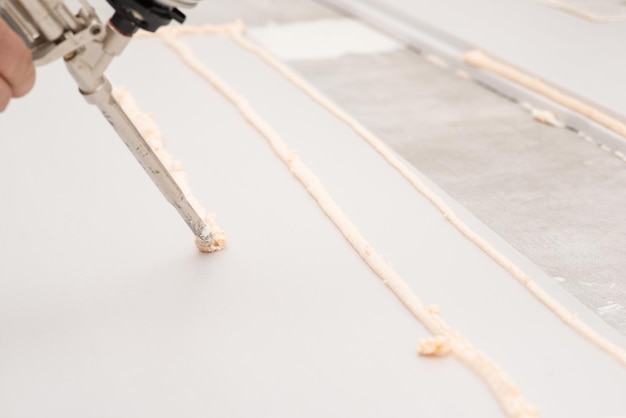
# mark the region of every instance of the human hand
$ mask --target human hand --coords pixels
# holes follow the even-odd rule
[[[0,112],[4,111],[11,99],[21,97],[28,93],[33,87],[35,80],[35,70],[30,50],[22,40],[9,26],[1,17],[0,20]]]

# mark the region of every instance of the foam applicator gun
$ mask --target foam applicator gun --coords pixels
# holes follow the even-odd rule
[[[184,191],[161,161],[112,95],[112,86],[103,74],[115,56],[120,55],[131,39],[133,34],[140,29],[153,32],[173,20],[182,23],[186,17],[176,7],[189,8],[195,6],[198,0],[107,0],[115,11],[108,24],[103,24],[91,6],[84,0],[80,0],[80,7],[77,13],[72,13],[63,0],[0,0],[0,14],[24,40],[30,48],[36,65],[43,65],[62,58],[86,100],[98,107],[166,198],[177,210],[197,238],[198,247],[202,250],[213,247],[214,236],[204,216],[204,211],[196,202],[188,198]]]

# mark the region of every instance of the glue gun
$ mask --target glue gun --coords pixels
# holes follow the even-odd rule
[[[199,0],[107,0],[115,11],[108,23],[103,25],[92,7],[84,0],[80,0],[79,10],[74,14],[63,0],[0,0],[0,14],[21,37],[31,49],[35,65],[40,66],[62,58],[84,97],[88,102],[97,106],[165,197],[177,210],[196,237],[198,248],[211,247],[215,238],[202,214],[203,210],[187,198],[183,190],[170,173],[112,95],[112,86],[103,73],[115,57],[121,54],[135,33],[140,29],[152,32],[174,20],[182,24],[186,17],[177,7],[190,8],[195,6]]]

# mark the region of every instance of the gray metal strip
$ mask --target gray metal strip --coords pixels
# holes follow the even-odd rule
[[[568,127],[592,138],[599,144],[610,148],[615,152],[626,153],[626,138],[612,131],[580,114],[499,75],[470,66],[463,61],[463,55],[469,50],[480,49],[480,45],[472,45],[421,21],[406,16],[377,0],[316,0],[346,14],[354,16],[383,31],[425,54],[435,55],[449,64],[451,70],[461,70],[467,73],[478,82],[514,101],[530,103],[534,108],[549,110]],[[624,118],[605,108],[559,86],[549,80],[545,81],[567,94],[591,105],[614,118],[625,122]]]

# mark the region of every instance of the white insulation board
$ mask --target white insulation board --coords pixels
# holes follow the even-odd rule
[[[226,251],[209,255],[196,251],[190,232],[152,184],[98,111],[84,102],[60,62],[41,70],[34,94],[14,103],[0,119],[0,182],[3,193],[0,218],[0,417],[161,417],[254,416],[259,417],[502,416],[502,410],[482,382],[454,358],[423,358],[415,353],[419,339],[430,336],[370,270],[259,135],[237,111],[157,40],[136,40],[109,72],[113,81],[130,89],[143,110],[153,112],[171,153],[183,162],[199,199],[218,219],[230,239]],[[462,236],[363,140],[259,60],[224,38],[186,38],[197,54],[252,104],[320,178],[340,206],[425,303],[439,305],[444,319],[501,365],[546,417],[608,417],[626,413],[626,369],[567,327],[502,269]],[[541,286],[606,337],[626,348],[625,340],[457,205],[449,202],[463,218],[534,277]]]

